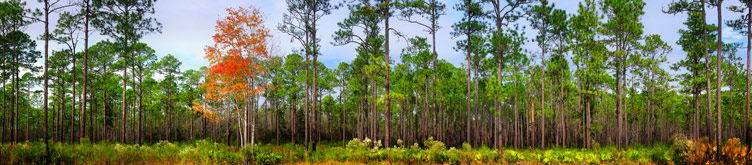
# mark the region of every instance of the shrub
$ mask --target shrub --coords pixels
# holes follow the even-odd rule
[[[604,153],[600,153],[599,159],[601,160],[599,161],[606,162],[610,162],[614,161],[614,160],[611,153],[609,152],[602,152]]]
[[[688,155],[688,159],[689,163],[696,164],[704,164],[715,161],[715,147],[713,143],[709,142],[708,137],[704,137],[699,139],[698,140],[695,144],[690,147]]]
[[[425,142],[424,140],[424,145],[426,146],[428,150],[436,152],[438,151],[442,151],[446,150],[446,147],[444,143],[440,141],[436,141],[432,138],[434,137],[429,137]]]
[[[468,143],[466,142],[462,144],[462,147],[465,151],[470,152],[472,149],[471,145]]]
[[[675,135],[672,147],[673,152],[672,157],[676,163],[685,164],[710,164],[714,163],[731,164],[742,164],[750,160],[747,160],[747,147],[742,146],[739,139],[737,138],[728,139],[725,144],[721,147],[721,157],[716,157],[717,146],[706,137],[699,138],[697,142],[693,142],[682,135]]]
[[[255,154],[254,160],[256,164],[270,165],[271,164],[278,164],[281,162],[282,158],[282,156],[274,154],[275,153],[259,153]]]
[[[499,154],[498,152],[489,148],[485,146],[483,146],[478,149],[474,151],[474,159],[476,163],[482,164],[482,162],[492,162],[496,160],[498,158]]]
[[[740,142],[740,139],[736,138],[731,138],[733,139],[728,139],[727,141],[722,148],[721,152],[722,154],[721,162],[725,164],[743,164],[747,162],[747,147],[742,146]]]
[[[12,144],[8,147],[12,151],[11,155],[16,158],[10,160],[11,164],[15,164],[13,162],[19,161],[24,162],[42,162],[44,154],[46,153],[44,146],[41,142],[32,142],[30,143],[21,143],[16,145]]]
[[[367,146],[368,145],[364,143],[357,138],[354,139],[349,141],[347,145],[346,146],[347,149],[352,151],[356,151],[365,150],[365,149]],[[367,137],[366,140],[370,141]]]
[[[649,156],[650,160],[658,164],[667,164],[671,161],[671,157],[668,151],[663,148],[656,148],[649,153]]]
[[[512,150],[506,150],[502,155],[503,158],[505,162],[514,163],[524,160],[525,160],[525,158],[522,154]]]
[[[446,147],[444,143],[439,141],[434,141],[433,137],[429,137],[425,142],[424,140],[424,144],[427,148],[428,160],[432,161],[436,163],[446,162],[448,159],[448,157],[445,151],[446,151]]]
[[[693,146],[694,146],[693,141],[687,139],[687,137],[682,134],[675,134],[673,137],[671,148],[673,151],[671,155],[671,156],[675,163],[680,164],[685,164],[689,162],[688,158]]]

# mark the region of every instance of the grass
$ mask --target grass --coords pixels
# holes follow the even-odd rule
[[[301,145],[293,145],[289,143],[280,145],[266,144],[258,144],[254,150],[256,164],[303,163],[307,162],[318,164],[363,164],[377,162],[390,162],[400,164],[485,164],[522,162],[537,163],[618,163],[628,162],[641,163],[655,163],[662,164],[671,162],[672,149],[667,145],[657,145],[650,147],[634,146],[625,151],[620,151],[611,146],[597,148],[592,150],[569,148],[552,148],[546,151],[526,149],[506,149],[502,152],[484,146],[478,147],[473,147],[465,143],[461,148],[447,147],[441,142],[429,140],[421,144],[405,145],[400,141],[397,146],[386,149],[382,147],[380,142],[367,139],[362,140],[354,139],[347,143],[346,147],[342,147],[342,143],[326,142],[320,144],[315,152],[306,152]],[[51,155],[51,163],[76,164],[108,164],[117,163],[140,164],[239,164],[243,162],[242,149],[224,144],[203,140],[171,143],[166,141],[147,145],[126,145],[118,143],[108,142],[89,143],[87,139],[75,144],[55,143],[50,145]],[[0,144],[0,162],[9,162],[9,164],[20,164],[43,163],[43,157],[45,153],[43,142],[24,142],[15,144]]]

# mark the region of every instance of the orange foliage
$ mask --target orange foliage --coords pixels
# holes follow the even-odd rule
[[[209,111],[205,105],[201,104],[200,104],[198,100],[194,100],[193,102],[193,106],[191,108],[193,109],[193,113],[201,115],[201,117],[207,118],[210,122],[216,122],[217,120],[217,118],[215,116],[215,112],[211,111]]]
[[[706,137],[702,137],[695,143],[691,147],[687,153],[688,159],[687,163],[694,164],[743,164],[747,161],[750,161],[747,155],[747,147],[741,145],[740,140],[737,138],[728,139],[725,144],[721,148],[721,155],[720,159],[716,156],[717,146]]]
[[[267,73],[267,70],[260,65],[270,57],[267,48],[268,41],[271,37],[270,32],[263,24],[262,16],[258,9],[251,7],[247,8],[241,7],[237,8],[227,8],[229,15],[217,21],[215,28],[217,33],[212,37],[215,43],[215,45],[205,47],[205,59],[209,60],[209,66],[206,71],[207,75],[207,80],[201,85],[206,89],[207,93],[206,99],[211,101],[222,102],[232,99],[239,101],[254,95],[261,93],[267,85],[251,84],[252,79]],[[210,118],[214,113],[202,106],[196,106],[195,110],[203,113],[205,117]]]

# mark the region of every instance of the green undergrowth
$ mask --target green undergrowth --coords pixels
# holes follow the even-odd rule
[[[345,144],[326,142],[319,144],[316,151],[306,152],[302,145],[293,145],[289,143],[278,145],[264,143],[255,146],[253,159],[256,164],[272,164],[310,162],[315,163],[338,162],[366,163],[377,162],[390,162],[410,164],[435,163],[463,164],[528,162],[537,163],[621,163],[626,162],[667,164],[671,162],[673,153],[671,146],[665,145],[655,145],[650,147],[638,146],[632,146],[627,150],[619,150],[611,146],[588,149],[562,148],[552,147],[545,151],[526,149],[506,149],[501,151],[483,146],[475,147],[468,144],[464,144],[458,148],[452,147],[446,147],[444,143],[430,139],[422,143],[406,144],[399,140],[394,147],[385,148],[380,141],[354,139]],[[51,163],[77,164],[82,163],[98,164],[119,163],[178,163],[201,164],[239,164],[243,162],[242,149],[221,143],[215,143],[208,140],[202,140],[172,143],[164,141],[157,143],[145,145],[127,145],[110,142],[103,142],[91,143],[85,139],[78,143],[73,144],[61,143],[50,144]],[[0,162],[10,162],[10,164],[29,164],[33,162],[43,163],[45,153],[44,142],[23,142],[15,144],[7,143],[0,145]]]

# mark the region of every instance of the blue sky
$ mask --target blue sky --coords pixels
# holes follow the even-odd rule
[[[253,6],[260,9],[265,16],[267,28],[271,29],[274,36],[274,42],[279,45],[280,51],[275,55],[285,55],[300,47],[298,43],[290,42],[290,37],[276,30],[277,25],[282,21],[282,16],[286,11],[286,5],[285,0],[158,0],[155,7],[156,13],[152,16],[164,25],[161,33],[147,34],[141,41],[155,49],[158,57],[172,54],[183,62],[182,70],[191,69],[196,69],[209,63],[203,58],[205,46],[213,44],[211,37],[214,33],[214,27],[216,20],[227,14],[225,9],[229,7],[248,6]],[[687,17],[683,14],[671,15],[662,13],[661,9],[666,8],[670,0],[646,0],[645,13],[641,21],[644,25],[644,34],[658,34],[675,49],[668,56],[670,63],[674,63],[685,57],[679,46],[675,43],[679,37],[677,31],[686,27],[682,24]],[[342,8],[321,19],[319,36],[322,40],[322,55],[319,59],[329,68],[335,67],[341,62],[351,62],[355,57],[355,45],[337,46],[331,45],[332,35],[338,28],[335,24],[348,16],[347,8]],[[453,9],[458,1],[438,0],[447,4],[447,15],[440,18],[440,24],[443,28],[437,32],[437,49],[440,59],[444,59],[458,66],[464,62],[464,55],[460,52],[454,50],[455,42],[459,39],[450,37],[451,25],[462,18],[462,12]],[[416,35],[430,37],[419,26],[392,19],[391,23],[394,28],[412,37]],[[724,26],[723,31],[723,42],[741,42],[746,47],[746,37]],[[553,0],[557,8],[566,10],[570,14],[576,12],[579,1],[575,0]],[[404,40],[392,37],[391,53],[393,59],[399,61],[399,54],[406,44]],[[28,27],[26,31],[36,37],[43,33],[44,28],[42,23],[36,23]],[[733,13],[724,8],[723,13],[724,21],[738,18],[741,14]],[[715,23],[717,16],[715,8],[708,8],[708,23]],[[529,43],[525,46],[531,53],[540,53],[534,43]],[[35,0],[27,0],[28,8],[38,8],[42,6]],[[736,0],[724,2],[724,7],[741,4]],[[97,35],[92,38],[91,44],[107,38]],[[62,45],[51,42],[51,50],[62,49]],[[737,55],[746,60],[745,50],[741,48]],[[532,38],[536,33],[527,28],[528,38]],[[38,45],[38,50],[43,50],[43,41],[39,40]],[[527,21],[519,21],[520,25],[527,26]],[[57,20],[57,13],[49,19]],[[339,0],[331,0],[338,4]],[[664,65],[664,69],[668,69],[668,65]],[[54,24],[49,26],[54,29]],[[64,2],[69,0],[60,0]]]

